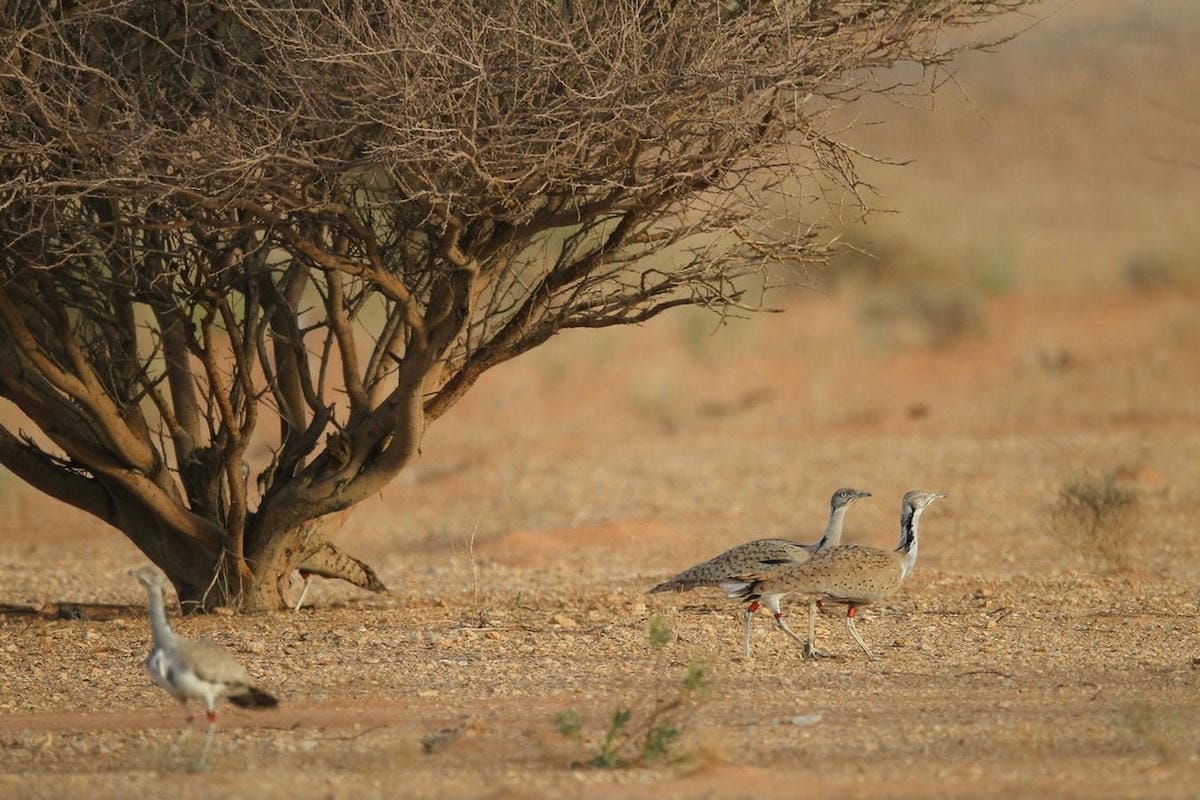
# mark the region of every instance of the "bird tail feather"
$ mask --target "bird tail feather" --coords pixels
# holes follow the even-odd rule
[[[751,579],[746,580],[740,579],[734,579],[721,582],[718,586],[731,597],[744,601],[750,601],[758,599],[758,581]]]
[[[238,707],[256,709],[277,707],[278,699],[272,695],[254,686],[248,686],[243,692],[229,697],[230,701]]]

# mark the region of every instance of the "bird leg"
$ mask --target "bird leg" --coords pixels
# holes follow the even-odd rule
[[[743,633],[743,642],[744,658],[749,659],[751,651],[751,642],[750,644],[752,613],[747,609],[743,611],[744,632]]]
[[[856,629],[855,623],[856,607],[852,605],[848,609],[846,618],[848,627],[852,635],[869,660],[875,660],[875,656],[859,634]]]
[[[815,645],[815,621],[817,613],[817,608],[821,601],[814,601],[810,603],[808,621],[808,638],[804,645],[804,657],[807,659],[815,659],[828,657],[830,655],[824,651],[817,649]]]
[[[774,613],[775,620],[778,626],[786,633],[797,642],[807,651],[808,644],[804,639],[797,635],[783,619],[783,613]]]
[[[780,596],[765,596],[763,599],[764,604],[772,611],[777,626],[792,638],[800,644],[803,648],[807,647],[806,641],[796,634],[784,620],[782,611],[780,605]]]
[[[208,727],[207,727],[204,745],[198,760],[195,765],[195,769],[199,770],[204,768],[206,761],[207,754],[211,745],[213,735],[216,729],[216,711],[210,708],[207,712]]]
[[[183,743],[189,736],[192,730],[192,724],[194,720],[194,716],[188,708],[186,699],[180,699],[179,701],[185,713],[185,727],[175,739],[166,751],[166,757],[170,759]]]
[[[299,571],[303,581],[302,590],[298,598],[294,607],[294,612],[298,612],[300,609],[309,588],[312,574],[302,569]]]
[[[750,603],[743,612],[744,630],[743,636],[744,656],[747,660],[750,656],[751,650],[750,638],[751,630],[752,614],[761,607],[759,602],[756,600]]]

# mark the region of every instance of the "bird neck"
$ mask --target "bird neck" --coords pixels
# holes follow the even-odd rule
[[[148,594],[149,616],[155,649],[171,649],[175,643],[175,636],[167,621],[163,589],[156,587],[147,587]]]
[[[814,549],[818,550],[828,547],[838,546],[841,541],[844,519],[848,506],[843,506],[832,509],[830,516],[824,533]]]
[[[901,533],[899,545],[896,549],[901,556],[902,577],[907,577],[915,565],[918,553],[918,522],[921,511],[905,504],[901,519]]]

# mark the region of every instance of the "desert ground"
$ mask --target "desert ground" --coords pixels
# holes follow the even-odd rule
[[[380,596],[317,580],[299,613],[171,618],[179,632],[225,643],[282,705],[261,714],[224,706],[206,769],[194,770],[201,734],[178,741],[183,714],[141,671],[149,643],[144,592],[126,573],[145,559],[116,532],[0,477],[0,798],[745,797],[1200,797],[1200,232],[1199,12],[1189,2],[1092,0],[1048,8],[1042,23],[992,54],[969,56],[931,108],[878,104],[861,109],[863,119],[883,121],[850,134],[863,149],[912,164],[867,167],[881,213],[845,233],[874,257],[851,258],[774,300],[784,311],[720,325],[704,313],[675,313],[634,329],[568,334],[490,374],[428,433],[418,465],[349,518],[336,541],[376,567],[391,592]],[[833,606],[820,616],[817,638],[831,658],[811,661],[760,612],[749,659],[741,654],[740,608],[715,591],[646,595],[648,587],[738,542],[767,535],[815,541],[823,527],[831,491],[844,484],[873,492],[848,512],[845,541],[895,546],[901,494],[917,487],[948,493],[923,516],[917,569],[891,601],[864,611],[858,628],[880,658],[866,661]],[[614,767],[596,766],[616,713],[629,717],[608,748]],[[1069,512],[1079,497],[1098,498],[1092,518]],[[784,604],[795,627],[803,626],[803,603]]]

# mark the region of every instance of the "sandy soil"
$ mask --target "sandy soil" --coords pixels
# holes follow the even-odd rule
[[[1170,53],[1192,52],[1200,20],[1180,3],[1079,3],[962,76],[977,108],[950,103],[872,134],[918,163],[874,178],[904,214],[872,230],[872,237],[956,264],[959,278],[979,252],[1001,253],[1008,291],[974,294],[973,326],[948,338],[930,339],[930,318],[870,314],[879,287],[848,281],[785,297],[786,313],[736,323],[710,336],[705,318],[681,314],[635,330],[565,337],[487,376],[428,436],[421,461],[387,492],[352,515],[338,541],[376,566],[392,593],[372,596],[317,582],[300,614],[175,619],[179,632],[224,642],[282,702],[277,712],[224,709],[207,771],[191,770],[202,736],[178,740],[183,715],[140,671],[149,644],[143,593],[125,572],[143,559],[114,532],[3,479],[0,483],[0,797],[729,797],[1195,797],[1200,795],[1200,390],[1200,295],[1194,257],[1151,290],[1127,281],[1130,259],[1151,251],[1169,260],[1193,244],[1200,174],[1137,159],[1190,126],[1185,116],[1130,113],[1113,135],[1109,102],[1137,103],[1136,86],[1156,86],[1155,108],[1169,107],[1200,84]],[[822,615],[817,636],[832,658],[811,663],[761,615],[750,659],[741,657],[739,610],[714,593],[646,596],[647,587],[737,542],[767,534],[816,539],[832,492],[840,484],[873,491],[848,514],[846,540],[888,546],[897,538],[899,496],[917,485],[951,495],[925,514],[918,569],[894,600],[866,613],[859,629],[881,658],[866,662],[834,611]],[[1053,509],[1066,482],[1083,473],[1115,475],[1137,504],[1110,536],[1075,536]],[[616,710],[631,711],[627,767],[606,770],[589,765]],[[639,763],[636,747],[654,713],[680,731],[659,760]],[[1063,126],[1066,154],[1054,159],[1035,146],[1038,118]],[[576,710],[580,735],[563,736],[554,717]],[[1095,91],[1095,64],[1108,64],[1108,96]],[[1104,542],[1118,549],[1121,565],[1099,553]],[[1104,204],[1114,185],[1122,214]]]

